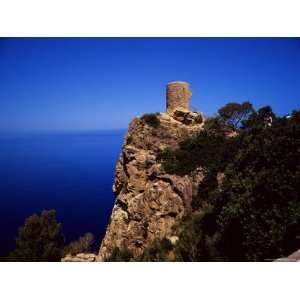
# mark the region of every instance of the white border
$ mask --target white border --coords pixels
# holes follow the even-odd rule
[[[105,37],[150,36],[299,36],[299,0],[272,1],[266,0],[212,0],[208,1],[194,0],[147,0],[111,0],[107,1],[87,0],[83,1],[73,0],[14,0],[0,1],[0,36],[101,36]],[[96,264],[12,263],[1,263],[0,268],[0,297],[5,300],[12,299],[32,300],[37,299],[118,299],[122,300],[147,299],[155,300],[164,299],[289,299],[299,297],[299,263],[176,263],[171,264],[163,263],[124,263]]]
[[[102,36],[106,37],[147,36],[157,36],[161,37],[168,36],[244,36],[299,36],[299,0],[204,0],[107,0],[28,0],[0,0],[0,35],[5,36]]]
[[[0,293],[1,299],[20,299],[24,300],[41,299],[47,300],[70,299],[112,299],[129,300],[188,299],[241,299],[245,300],[262,299],[296,299],[299,294],[299,270],[300,264],[294,263],[2,263],[0,275],[1,288]]]

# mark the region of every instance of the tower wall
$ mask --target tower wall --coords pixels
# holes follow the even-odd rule
[[[190,84],[186,82],[178,81],[174,82],[171,82],[167,84],[166,93],[166,106],[167,112],[171,114],[176,110],[185,111],[189,111],[189,104],[190,98],[192,94],[190,90]]]

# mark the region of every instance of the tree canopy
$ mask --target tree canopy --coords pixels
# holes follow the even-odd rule
[[[231,129],[233,130],[237,130],[241,126],[243,121],[247,120],[250,115],[254,110],[251,103],[247,101],[242,103],[238,103],[232,102],[227,104],[223,107],[218,110],[218,116],[223,122],[225,124]]]
[[[60,261],[61,257],[61,252],[64,245],[64,236],[62,232],[62,227],[61,223],[58,223],[56,219],[56,214],[55,210],[43,210],[41,215],[33,214],[25,220],[24,226],[19,228],[18,235],[16,239],[16,248],[9,256],[9,261],[29,261],[33,262],[44,261]]]
[[[204,260],[257,261],[271,260],[287,255],[300,248],[300,111],[294,111],[289,118],[283,117],[277,117],[269,106],[263,107],[256,112],[248,101],[239,105],[231,102],[219,110],[217,116],[206,121],[204,128],[198,135],[180,144],[178,149],[173,150],[169,149],[160,154],[159,158],[165,171],[180,175],[188,174],[199,167],[203,168],[205,176],[198,189],[198,195],[194,197],[192,205],[194,212],[187,216],[186,220],[177,225],[180,236],[178,261],[184,257],[188,260]],[[238,131],[237,135],[230,137],[225,135],[228,129]],[[223,179],[219,180],[220,174]]]
[[[56,217],[56,210],[43,210],[40,215],[34,214],[27,218],[26,218],[23,226],[19,228],[16,240],[16,248],[6,257],[1,259],[5,261],[34,262],[57,262],[62,260],[60,259],[68,254],[73,255],[80,253],[91,252],[94,239],[93,234],[88,232],[78,239],[65,246],[65,238],[63,233],[62,224],[57,222]]]

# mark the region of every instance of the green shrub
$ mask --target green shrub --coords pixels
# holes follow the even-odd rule
[[[162,163],[163,169],[168,173],[180,175],[188,174],[198,167],[202,167],[206,172],[222,170],[234,154],[236,150],[236,145],[238,138],[227,138],[223,135],[211,135],[205,130],[200,132],[197,136],[190,138],[179,144],[179,148],[175,150],[166,149],[158,154],[157,157],[158,161]]]
[[[217,245],[218,235],[215,231],[215,217],[210,209],[207,208],[200,213],[191,214],[181,221],[177,229],[179,239],[176,245],[176,261],[218,261],[223,260],[218,252],[216,245]]]
[[[192,206],[193,210],[196,210],[201,209],[204,205],[208,204],[210,205],[214,205],[215,195],[219,190],[219,186],[217,178],[217,173],[213,172],[208,172],[204,177],[202,181],[199,183],[197,195],[194,196],[192,200]]]
[[[151,262],[183,261],[220,261],[221,259],[216,248],[216,241],[218,236],[215,232],[215,222],[216,218],[207,210],[200,213],[188,215],[176,225],[176,231],[179,238],[174,246],[169,239],[165,238],[161,240],[156,239],[145,249],[142,255],[134,259],[134,261]]]
[[[218,135],[225,136],[226,131],[230,130],[230,129],[221,118],[217,117],[213,117],[211,118],[207,118],[204,123],[204,130],[210,135]]]
[[[281,119],[270,127],[256,131],[251,131],[245,135],[239,150],[233,161],[226,169],[224,182],[216,201],[218,214],[217,222],[222,237],[220,247],[230,260],[260,261],[266,259],[274,259],[278,257],[287,255],[300,248],[300,164],[300,123],[292,119],[288,121]]]
[[[133,256],[131,252],[127,249],[121,249],[117,247],[115,248],[114,248],[111,254],[105,261],[108,262],[129,262],[133,260]]]
[[[55,210],[44,210],[40,215],[34,214],[26,219],[23,227],[19,228],[18,236],[16,239],[16,249],[12,252],[10,254],[7,259],[9,261],[26,261],[31,262],[54,261],[60,261],[64,244],[64,237],[62,231],[62,225],[56,221],[56,214]]]
[[[38,262],[56,262],[61,261],[61,258],[68,254],[75,255],[81,252],[91,252],[91,247],[94,241],[94,236],[90,233],[86,233],[85,235],[65,246],[65,240],[62,229],[62,224],[57,222],[56,217],[56,210],[43,210],[40,215],[34,214],[27,218],[25,220],[23,227],[20,227],[18,231],[18,235],[16,239],[16,248],[6,257],[0,258],[0,261],[15,261]]]
[[[159,113],[152,113],[148,114],[144,114],[141,118],[141,120],[142,120],[148,125],[155,128],[159,127],[160,123],[160,121],[158,117]]]
[[[68,254],[73,255],[75,255],[79,253],[84,253],[91,252],[91,248],[94,242],[94,237],[92,233],[89,232],[85,234],[77,240],[72,242],[64,248],[64,256]]]
[[[266,126],[271,117],[272,122],[276,122],[276,117],[272,110],[273,109],[269,106],[265,106],[265,107],[260,108],[257,112],[255,111],[250,115],[248,119],[242,121],[242,128],[247,130],[260,129],[265,128]]]
[[[171,242],[167,239],[165,238],[161,240],[155,239],[144,251],[142,255],[136,259],[137,261],[150,262],[161,262],[170,261],[170,259],[169,252],[173,250],[173,246]]]
[[[246,111],[241,110],[239,114],[232,114],[234,106],[229,106],[221,112],[222,118],[210,119],[200,134],[181,143],[178,149],[174,150],[167,149],[158,155],[158,159],[166,172],[181,175],[187,174],[199,166],[203,167],[205,177],[199,185],[198,195],[192,200],[192,208],[197,211],[203,211],[210,206],[210,212],[203,215],[190,215],[180,226],[180,238],[177,247],[177,260],[213,260],[219,257],[223,260],[238,261],[262,261],[266,259],[275,259],[281,256],[286,256],[300,248],[300,135],[300,113],[295,111],[289,119],[276,117],[270,107],[264,107],[249,114],[250,107],[247,103]],[[238,129],[239,135],[230,139],[225,137],[227,126]],[[217,176],[220,172],[225,174],[222,183],[218,183]],[[271,126],[267,121],[271,116],[272,120]]]

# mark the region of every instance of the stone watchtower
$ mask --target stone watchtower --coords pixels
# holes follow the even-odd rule
[[[166,105],[167,113],[172,114],[176,110],[180,111],[189,112],[189,104],[190,98],[192,94],[190,90],[190,84],[186,82],[180,81],[174,81],[176,82],[171,82],[167,84],[166,93]]]

